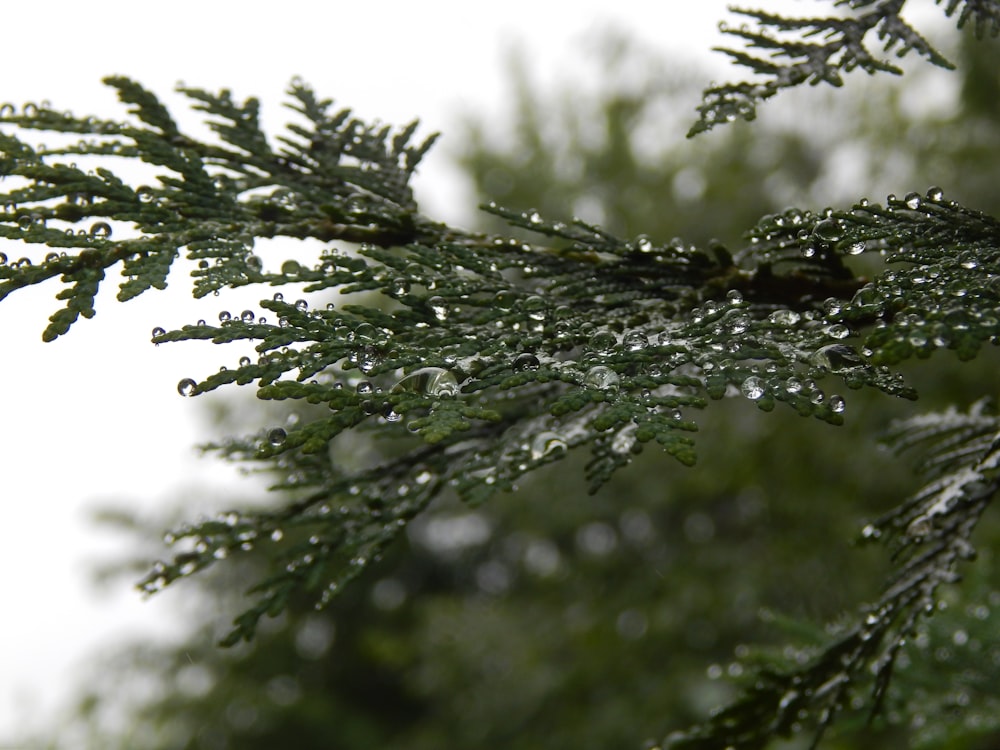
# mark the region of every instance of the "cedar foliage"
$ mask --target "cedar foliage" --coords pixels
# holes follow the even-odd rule
[[[517,479],[580,448],[591,454],[585,470],[593,492],[652,443],[683,464],[694,463],[698,412],[723,397],[743,397],[764,412],[783,407],[837,426],[844,421],[845,389],[873,389],[904,400],[917,397],[895,366],[949,348],[964,362],[997,340],[1000,310],[999,220],[950,200],[940,188],[819,211],[793,209],[764,217],[747,231],[743,248],[617,236],[596,225],[488,204],[482,208],[511,227],[510,233],[474,233],[441,224],[420,214],[408,182],[434,139],[415,140],[417,123],[400,128],[362,122],[296,81],[287,92],[298,118],[273,148],[259,128],[257,100],[235,103],[229,93],[180,88],[207,117],[216,139],[205,143],[183,134],[156,96],[128,78],[106,78],[130,111],[126,122],[81,118],[33,104],[1,107],[0,170],[12,186],[0,196],[0,235],[51,249],[44,258],[0,259],[0,296],[58,277],[64,306],[53,314],[42,338],[50,341],[93,312],[93,299],[108,270],[120,270],[122,302],[164,285],[179,254],[198,262],[192,285],[196,297],[239,286],[296,284],[313,294],[336,290],[338,301],[324,309],[275,294],[259,303],[272,320],[250,311],[169,331],[154,328],[153,341],[254,341],[258,356],[203,378],[180,380],[180,395],[195,396],[231,384],[255,384],[258,398],[318,405],[306,420],[206,446],[228,459],[273,469],[291,500],[274,510],[238,511],[181,526],[167,534],[177,554],[155,565],[139,585],[149,593],[261,544],[270,546],[276,565],[252,587],[253,605],[237,618],[225,644],[253,639],[260,618],[281,613],[293,596],[307,595],[321,608],[386,548],[447,487],[472,506],[514,488]],[[863,530],[863,539],[890,546],[894,568],[879,600],[859,606],[856,621],[831,627],[832,637],[805,654],[759,666],[741,698],[702,725],[667,738],[675,748],[758,747],[812,725],[816,742],[846,707],[880,713],[900,654],[939,601],[941,584],[958,580],[958,562],[974,557],[971,534],[997,488],[997,417],[984,400],[970,408],[920,415],[894,425],[888,440],[900,450],[920,450],[927,484]],[[863,46],[869,32],[900,55],[912,49],[937,65],[948,64],[899,16],[905,2],[858,2],[845,19],[790,19],[749,11],[759,28],[727,30],[771,58],[728,52],[766,80],[708,89],[692,134],[737,118],[752,119],[754,102],[803,81],[839,83],[841,70],[899,71]],[[155,185],[131,186],[106,167],[86,172],[66,160],[85,154],[144,161],[166,171]],[[314,238],[327,244],[313,266],[255,254],[256,238]],[[330,453],[359,431],[384,444],[384,462],[352,472],[330,461]],[[944,11],[982,32],[998,33],[997,3],[949,2]],[[35,131],[80,135],[79,142],[47,149],[34,142]],[[869,277],[858,274],[851,258],[875,258],[880,267]]]

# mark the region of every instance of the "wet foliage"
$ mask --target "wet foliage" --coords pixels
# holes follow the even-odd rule
[[[855,390],[912,400],[918,394],[898,366],[947,348],[967,362],[1000,336],[1000,221],[947,198],[940,188],[820,210],[792,209],[760,218],[737,247],[612,233],[588,221],[486,203],[482,209],[507,229],[479,233],[444,225],[420,214],[408,182],[433,140],[414,141],[417,125],[396,128],[358,120],[295,81],[287,93],[299,118],[274,147],[259,128],[257,101],[234,102],[230,94],[181,89],[208,118],[216,139],[205,142],[183,134],[154,94],[124,77],[110,79],[131,115],[123,123],[78,117],[36,105],[0,108],[0,168],[7,180],[0,198],[0,235],[48,250],[0,261],[0,294],[58,278],[65,306],[55,312],[42,338],[53,339],[93,312],[93,298],[109,271],[121,272],[120,300],[165,286],[173,262],[182,255],[196,263],[192,283],[196,297],[233,287],[297,285],[303,297],[288,302],[282,292],[264,294],[259,308],[152,333],[153,342],[252,342],[256,353],[207,376],[182,378],[177,393],[188,398],[233,385],[251,386],[259,399],[302,405],[301,417],[205,447],[227,459],[272,473],[279,502],[264,510],[239,509],[175,527],[166,535],[175,552],[150,570],[139,585],[147,594],[230,559],[266,549],[268,563],[250,590],[252,602],[223,640],[229,646],[254,639],[263,617],[281,615],[290,605],[323,608],[384,555],[435,499],[449,492],[474,508],[547,465],[586,453],[581,469],[592,493],[650,447],[687,466],[696,461],[694,435],[712,404],[729,398],[766,413],[779,408],[839,427]],[[970,537],[995,490],[997,420],[982,402],[965,414],[953,409],[899,422],[889,437],[900,450],[922,451],[928,485],[864,529],[864,540],[889,544],[893,565],[882,595],[807,649],[754,671],[743,696],[703,725],[669,738],[677,747],[762,747],[775,737],[814,728],[816,740],[835,719],[852,710],[880,714],[900,652],[940,604],[940,585],[957,580],[957,564],[974,556]],[[109,169],[81,170],[71,160],[86,154],[144,161],[166,171],[155,183],[131,186]],[[313,238],[325,244],[311,264],[259,252],[255,241],[274,237]],[[377,463],[359,468],[336,459],[347,444],[360,439],[381,445]],[[38,132],[80,134],[80,142],[50,149],[35,143]]]
[[[691,128],[689,137],[708,130],[715,126],[740,119],[754,120],[758,103],[772,97],[781,90],[807,83],[843,86],[843,74],[859,69],[871,75],[881,72],[902,75],[902,70],[882,55],[890,52],[900,59],[912,51],[938,67],[953,68],[952,63],[929,43],[903,16],[906,0],[835,0],[827,3],[833,8],[847,8],[842,15],[791,18],[758,10],[733,9],[742,19],[753,21],[754,27],[744,23],[734,27],[720,21],[720,31],[742,41],[747,48],[762,51],[758,54],[730,48],[720,48],[734,63],[747,67],[760,78],[756,81],[712,86],[705,90],[703,103],[698,107],[699,119]],[[957,25],[960,29],[969,24],[978,36],[1000,34],[1000,4],[992,0],[948,0],[942,6],[948,18],[957,14]]]

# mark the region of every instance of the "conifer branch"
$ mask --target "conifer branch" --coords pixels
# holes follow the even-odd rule
[[[303,404],[307,418],[205,446],[215,453],[274,473],[282,504],[260,512],[233,511],[170,531],[174,552],[139,583],[147,594],[261,544],[270,546],[277,565],[251,588],[252,603],[224,642],[253,638],[261,616],[278,614],[293,596],[304,594],[320,608],[372,562],[445,488],[474,505],[575,449],[591,452],[585,471],[593,492],[653,442],[685,466],[693,463],[697,412],[726,397],[740,397],[766,412],[781,404],[834,425],[842,424],[847,401],[837,390],[867,388],[911,400],[917,394],[890,366],[948,347],[967,360],[1000,335],[1000,221],[947,200],[938,188],[841,210],[791,210],[762,218],[740,249],[621,237],[581,220],[560,221],[491,204],[482,207],[512,227],[502,235],[477,234],[439,224],[420,214],[408,182],[433,139],[412,146],[415,124],[397,130],[334,111],[299,82],[289,89],[294,109],[308,124],[291,123],[276,150],[259,129],[257,100],[234,103],[230,94],[181,89],[207,115],[218,142],[202,143],[183,134],[156,97],[128,79],[110,78],[136,123],[100,122],[36,108],[0,117],[17,132],[0,134],[0,174],[19,180],[0,199],[0,236],[64,250],[41,261],[0,259],[0,296],[59,276],[66,306],[54,314],[42,337],[62,336],[79,316],[92,317],[94,296],[109,269],[121,269],[121,301],[164,285],[179,253],[199,262],[192,279],[195,296],[239,286],[302,284],[306,295],[338,291],[337,301],[325,306],[276,294],[261,299],[260,308],[153,333],[153,341],[253,341],[257,352],[201,379],[183,378],[177,391],[188,397],[233,384],[254,386],[260,399]],[[771,734],[793,731],[800,710],[813,712],[820,732],[831,723],[858,677],[874,664],[872,699],[877,711],[902,644],[968,547],[970,534],[993,492],[996,424],[975,412],[938,416],[926,436],[923,423],[905,423],[894,438],[900,447],[938,439],[928,464],[936,474],[926,490],[871,527],[898,542],[896,574],[862,620],[808,664],[764,672],[745,700],[678,740],[687,747],[758,746]],[[167,170],[156,185],[129,186],[108,169],[85,172],[62,159],[85,153],[144,161]],[[314,264],[255,255],[256,237],[314,237],[327,243]],[[385,447],[378,465],[352,471],[329,458],[359,434]],[[81,133],[90,140],[51,151],[29,144],[33,131]],[[883,267],[868,279],[853,271],[851,257],[864,254],[883,260]]]
[[[895,666],[908,641],[916,637],[918,624],[937,610],[939,586],[959,581],[957,562],[975,557],[971,537],[981,516],[1000,486],[1000,420],[979,401],[964,415],[953,408],[943,413],[931,413],[894,424],[886,439],[898,452],[921,448],[924,452],[920,465],[930,481],[915,495],[862,530],[863,542],[889,541],[896,566],[877,602],[862,608],[855,624],[833,623],[827,630],[840,634],[825,646],[796,652],[782,670],[771,666],[751,671],[753,683],[738,701],[715,714],[709,722],[667,738],[666,746],[680,750],[703,750],[728,747],[763,748],[776,736],[789,736],[810,726],[815,730],[811,747],[815,747],[840,712],[856,712],[868,703],[869,721],[881,714]]]
[[[721,32],[742,40],[748,49],[762,51],[761,56],[730,48],[715,48],[759,76],[759,80],[713,86],[706,89],[698,109],[699,117],[688,133],[690,137],[711,129],[717,125],[741,119],[749,121],[756,117],[757,104],[772,97],[781,90],[807,83],[814,85],[824,82],[837,87],[843,85],[843,74],[859,69],[871,75],[881,72],[902,75],[902,69],[883,58],[882,53],[893,52],[898,59],[912,51],[934,65],[950,69],[955,67],[901,16],[907,0],[837,0],[831,5],[847,9],[843,17],[790,18],[762,11],[734,8],[733,12],[755,22],[753,27],[743,24],[735,28],[720,22]],[[957,24],[960,29],[971,19],[977,36],[987,32],[994,37],[1000,34],[1000,4],[994,0],[949,0],[944,9],[949,18],[962,6]],[[872,51],[873,42],[881,45],[881,51]]]

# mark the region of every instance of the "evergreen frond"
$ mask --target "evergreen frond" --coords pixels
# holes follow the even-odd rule
[[[53,250],[43,258],[0,259],[0,296],[58,277],[65,306],[53,314],[42,338],[63,336],[80,316],[92,317],[94,297],[109,270],[120,270],[122,302],[165,285],[179,255],[197,262],[191,282],[196,298],[247,285],[302,286],[301,300],[268,291],[256,309],[152,333],[153,342],[252,342],[256,352],[204,377],[180,379],[178,393],[191,397],[235,384],[252,386],[260,400],[298,403],[305,417],[204,446],[221,457],[271,473],[279,501],[262,511],[236,510],[177,527],[166,536],[173,549],[138,585],[148,595],[224,560],[266,545],[275,566],[247,589],[252,600],[224,641],[228,646],[254,637],[262,617],[280,614],[294,596],[322,608],[387,549],[434,500],[451,491],[469,505],[483,504],[537,470],[580,450],[590,452],[584,471],[592,493],[653,444],[685,466],[694,464],[698,412],[729,397],[768,413],[778,405],[837,426],[845,420],[844,389],[866,388],[909,400],[918,394],[893,366],[947,348],[966,361],[1000,339],[1000,220],[946,199],[940,188],[841,209],[794,209],[761,218],[739,249],[616,234],[582,220],[484,205],[507,229],[488,235],[449,227],[421,214],[409,182],[435,137],[416,142],[416,122],[399,128],[363,121],[294,81],[288,92],[297,118],[272,144],[260,128],[259,101],[182,86],[215,135],[208,143],[184,135],[157,97],[127,78],[108,78],[132,117],[128,123],[79,118],[36,107],[0,115],[14,133],[0,132],[0,175],[15,178],[0,199],[0,236]],[[1000,423],[981,403],[964,415],[953,410],[898,423],[888,439],[899,450],[923,449],[927,486],[864,529],[863,537],[890,543],[895,567],[879,598],[861,610],[855,624],[830,626],[831,639],[762,666],[742,698],[699,727],[668,739],[682,748],[759,747],[811,725],[818,737],[859,700],[878,716],[904,645],[937,604],[941,584],[957,581],[956,562],[972,556],[971,533],[997,488]],[[765,75],[767,82],[710,88],[695,133],[739,115],[751,119],[755,102],[801,81],[840,83],[843,70],[898,71],[869,52],[864,40],[872,32],[900,57],[912,49],[935,64],[948,65],[899,15],[904,0],[854,0],[849,18],[791,19],[744,10],[763,30],[728,30],[770,58],[728,50],[733,59]],[[165,170],[155,185],[128,185],[107,168],[85,171],[66,159],[86,155],[140,161]],[[274,237],[312,238],[325,244],[313,263],[266,255],[255,241]],[[995,4],[968,2],[957,21],[997,30]],[[380,457],[369,466],[337,461],[352,440],[378,444]],[[32,144],[35,132],[80,133],[79,144],[49,149]],[[870,277],[855,271],[858,255],[872,262]]]
[[[820,648],[813,644],[793,655],[780,670],[772,658],[765,667],[753,671],[753,683],[738,701],[719,711],[705,724],[667,738],[667,747],[688,750],[731,747],[763,748],[776,736],[789,736],[812,726],[814,748],[840,712],[858,712],[866,703],[870,721],[882,713],[896,665],[907,646],[918,634],[918,625],[938,609],[940,585],[958,582],[957,563],[975,557],[971,537],[980,517],[1000,486],[1000,418],[985,411],[985,402],[978,402],[965,414],[952,409],[895,423],[886,438],[898,450],[923,449],[921,465],[931,481],[891,512],[864,527],[862,537],[864,541],[891,540],[895,567],[879,600],[861,610],[854,625],[834,623],[828,629],[838,637]]]
[[[407,183],[430,141],[411,147],[414,129],[365,124],[296,83],[289,91],[309,127],[291,125],[280,152],[271,149],[259,128],[256,100],[235,104],[229,94],[182,88],[206,114],[222,145],[198,142],[179,133],[154,96],[126,79],[108,79],[144,125],[93,126],[118,137],[119,155],[170,168],[158,187],[126,185],[105,168],[89,174],[57,161],[68,152],[38,153],[15,136],[4,136],[5,165],[27,183],[4,196],[3,235],[77,252],[0,265],[4,293],[60,275],[68,308],[55,314],[44,337],[62,335],[79,315],[92,316],[92,299],[107,269],[122,264],[121,300],[164,285],[172,263],[180,252],[200,262],[193,273],[195,296],[251,284],[305,283],[306,292],[339,291],[342,302],[318,308],[275,294],[260,305],[272,318],[249,311],[153,334],[154,343],[192,339],[254,342],[258,354],[200,380],[184,378],[177,389],[187,396],[235,384],[254,384],[263,400],[296,400],[326,408],[326,414],[278,433],[272,429],[211,448],[232,459],[274,466],[304,500],[279,511],[182,528],[174,536],[188,541],[172,562],[158,565],[141,585],[151,592],[287,527],[314,541],[286,546],[286,569],[256,588],[261,603],[237,624],[236,637],[251,637],[256,616],[275,611],[292,591],[337,589],[377,554],[443,487],[452,486],[467,502],[482,502],[536,469],[581,447],[592,451],[586,473],[594,492],[645,447],[654,443],[683,464],[694,463],[694,414],[712,401],[739,395],[766,412],[782,402],[802,415],[842,424],[846,401],[824,379],[912,399],[916,394],[888,365],[947,346],[966,359],[996,335],[997,220],[945,200],[938,189],[877,205],[862,201],[849,211],[797,211],[766,217],[748,235],[749,245],[735,254],[717,243],[703,250],[676,240],[661,245],[647,237],[621,238],[580,220],[565,222],[491,205],[483,207],[535,241],[473,234],[432,222],[418,213]],[[370,431],[400,457],[374,470],[345,475],[322,457],[359,428]],[[313,237],[329,243],[313,266],[254,255],[254,239],[276,236]],[[849,269],[848,258],[868,251],[897,266],[865,282]],[[24,129],[45,129],[52,119],[44,112],[6,118]],[[50,223],[101,219],[89,233],[64,232]],[[137,236],[117,240],[108,222],[130,222]]]
[[[734,8],[733,12],[753,21],[753,26],[742,24],[736,27],[720,22],[720,31],[742,41],[751,52],[728,48],[717,48],[737,64],[750,69],[759,78],[751,82],[730,83],[707,88],[698,109],[698,119],[687,133],[690,137],[737,119],[752,120],[756,117],[757,105],[782,90],[809,82],[812,86],[824,82],[837,87],[843,85],[843,74],[859,69],[871,75],[882,72],[900,75],[903,71],[883,56],[891,51],[899,59],[913,52],[938,67],[953,68],[952,64],[907,22],[902,15],[906,0],[837,0],[830,5],[845,9],[842,16],[791,18],[762,11]],[[978,36],[987,31],[993,36],[1000,34],[1000,4],[993,0],[948,0],[944,10],[950,18],[962,5],[957,24],[960,29],[971,19]]]

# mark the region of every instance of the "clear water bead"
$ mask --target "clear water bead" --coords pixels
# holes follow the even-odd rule
[[[603,365],[598,365],[591,368],[586,374],[584,380],[584,384],[589,387],[604,390],[617,390],[620,383],[620,377],[615,371],[608,367]]]
[[[224,310],[219,313],[218,318],[221,323],[228,323],[231,319],[231,314],[227,311]]]
[[[432,296],[426,301],[430,308],[436,319],[443,322],[448,316],[448,304],[441,296]]]
[[[780,309],[770,313],[768,320],[772,323],[783,326],[790,326],[799,322],[801,316],[795,311],[788,309]]]
[[[927,191],[926,196],[929,200],[937,202],[943,200],[944,194],[942,188],[935,186],[931,186]]]
[[[448,370],[438,367],[425,367],[414,371],[404,377],[392,387],[391,392],[414,392],[436,397],[449,398],[457,396],[459,392],[459,387],[456,377]]]
[[[188,397],[194,396],[197,391],[197,385],[196,381],[190,378],[185,378],[180,380],[177,386],[178,393],[183,396]]]
[[[592,350],[602,352],[610,351],[617,343],[617,338],[612,332],[605,330],[593,334],[588,341],[589,346]]]
[[[842,413],[845,411],[846,405],[845,399],[839,395],[834,395],[830,397],[829,406],[834,413]]]
[[[631,331],[623,337],[623,345],[626,350],[631,351],[638,351],[647,347],[649,343],[647,335],[641,331]]]
[[[842,372],[864,366],[865,362],[852,347],[841,344],[830,344],[819,349],[810,357],[810,361],[815,365],[833,372]]]
[[[746,398],[756,401],[762,398],[765,393],[765,386],[763,381],[759,378],[755,376],[750,376],[741,384],[741,391]]]
[[[557,433],[550,431],[543,431],[534,436],[531,443],[531,458],[536,461],[547,455],[557,452],[564,452],[567,446],[563,438]]]
[[[545,300],[541,296],[533,295],[526,298],[523,303],[523,309],[528,313],[528,317],[536,321],[544,321],[546,317],[546,310],[547,306]]]
[[[249,324],[254,322],[255,318],[255,313],[251,310],[244,310],[241,314],[240,318],[242,322]]]
[[[105,222],[96,222],[91,226],[89,234],[92,239],[97,239],[101,240],[110,238],[112,231],[111,226]]]
[[[832,243],[840,240],[843,236],[843,229],[840,223],[834,219],[824,219],[816,224],[813,230],[813,238],[823,243]]]
[[[279,427],[270,430],[267,435],[268,442],[274,446],[278,446],[284,443],[287,437],[287,433],[284,429]]]
[[[166,332],[164,328],[160,327],[153,328],[151,333],[152,337],[156,337],[163,336]]]
[[[518,355],[515,358],[512,363],[512,369],[517,372],[528,370],[534,370],[539,368],[540,364],[538,357],[534,354],[525,352]]]
[[[494,296],[494,303],[499,309],[506,310],[511,309],[516,301],[516,297],[515,293],[509,290],[500,290]]]

